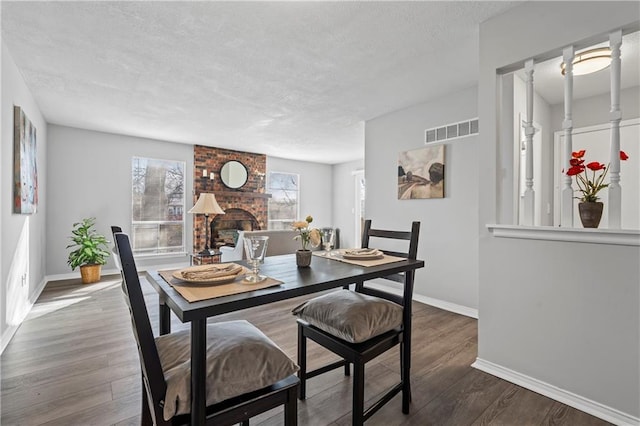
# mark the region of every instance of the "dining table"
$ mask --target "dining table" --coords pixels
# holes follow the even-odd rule
[[[405,285],[413,285],[413,275],[411,271],[424,267],[424,261],[404,259],[373,266],[363,266],[342,262],[327,256],[313,256],[310,267],[300,268],[296,265],[295,253],[277,256],[266,257],[260,268],[260,273],[281,282],[281,284],[257,290],[192,302],[187,301],[168,281],[160,275],[161,271],[148,269],[145,273],[146,279],[159,294],[159,334],[168,334],[171,330],[171,311],[182,323],[190,323],[191,345],[191,425],[201,425],[205,424],[206,396],[206,363],[207,319],[214,316],[319,292],[395,274],[409,272],[406,276]]]

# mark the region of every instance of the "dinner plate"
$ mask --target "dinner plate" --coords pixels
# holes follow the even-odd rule
[[[183,272],[201,272],[213,269],[219,269],[231,264],[221,264],[217,265],[200,265],[182,269],[173,272],[172,275],[175,279],[193,284],[223,284],[232,282],[237,278],[245,273],[246,269],[242,267],[235,269],[236,272],[231,274],[208,278],[187,278],[182,275]]]
[[[383,252],[377,250],[374,252],[357,253],[355,252],[350,253],[347,249],[341,253],[341,254],[344,259],[353,260],[371,260],[382,259],[384,256]]]

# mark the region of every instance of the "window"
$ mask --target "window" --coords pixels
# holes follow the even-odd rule
[[[296,221],[299,215],[299,175],[290,173],[270,172],[268,178],[268,192],[273,196],[269,199],[268,206],[268,229],[275,230],[291,229],[291,225]]]
[[[134,254],[153,254],[180,253],[185,251],[184,234],[184,208],[185,204],[184,193],[184,178],[185,162],[132,157],[132,247]]]

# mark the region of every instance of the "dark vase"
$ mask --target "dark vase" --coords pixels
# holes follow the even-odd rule
[[[579,209],[579,213],[582,224],[584,228],[598,228],[602,216],[604,203],[602,202],[580,202],[578,205]]]
[[[313,253],[309,250],[297,250],[296,253],[296,262],[298,267],[309,267],[311,262],[312,254]]]

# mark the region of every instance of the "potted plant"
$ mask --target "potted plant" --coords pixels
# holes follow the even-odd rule
[[[587,150],[580,150],[576,152],[572,152],[572,157],[570,161],[570,167],[566,173],[569,176],[574,176],[578,188],[575,192],[580,192],[581,196],[573,198],[579,199],[579,215],[584,228],[597,228],[601,219],[604,204],[599,201],[598,192],[610,185],[608,183],[604,183],[604,179],[609,169],[609,164],[605,165],[596,161],[585,164],[584,156]],[[624,151],[620,151],[620,160],[627,160],[629,157]],[[590,177],[587,169],[592,172]]]
[[[104,236],[97,233],[94,228],[95,224],[95,218],[86,218],[81,221],[73,224],[72,236],[70,238],[73,243],[68,245],[67,248],[73,248],[68,257],[68,263],[74,271],[79,266],[83,285],[100,281],[101,266],[105,264],[110,252],[107,245],[108,241]]]
[[[314,228],[312,229],[308,227],[313,220],[312,216],[307,216],[305,221],[300,221],[294,222],[292,226],[294,230],[298,231],[299,235],[295,235],[294,239],[299,239],[301,242],[302,249],[296,251],[296,262],[298,267],[306,267],[310,266],[312,253],[306,248],[310,243],[313,248],[321,244],[321,235],[319,230]]]

